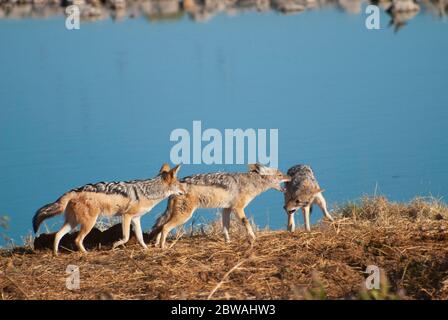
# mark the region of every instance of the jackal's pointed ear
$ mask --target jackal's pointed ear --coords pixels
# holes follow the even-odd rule
[[[252,172],[257,173],[261,175],[271,175],[276,174],[274,173],[278,171],[277,170],[273,168],[271,168],[259,163],[254,163],[256,164],[249,164],[249,172]]]
[[[170,171],[170,167],[169,164],[165,163],[164,163],[161,168],[159,172],[159,174],[161,174],[165,172],[166,173]]]
[[[248,165],[249,171],[250,172],[260,173],[260,169],[261,165],[258,163],[254,163],[256,164],[250,164]]]
[[[179,164],[171,170],[170,173],[172,177],[176,177],[178,172],[180,169],[181,165]]]

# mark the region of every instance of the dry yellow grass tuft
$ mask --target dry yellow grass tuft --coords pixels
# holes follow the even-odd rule
[[[0,299],[208,299],[391,299],[448,299],[448,207],[435,199],[416,199],[408,204],[392,203],[383,197],[363,198],[359,203],[349,203],[336,209],[337,220],[333,223],[323,222],[315,225],[309,234],[300,229],[292,234],[285,231],[259,231],[257,240],[253,247],[248,244],[243,229],[233,221],[233,243],[225,244],[221,236],[219,223],[214,223],[195,235],[188,233],[179,233],[168,243],[169,249],[163,250],[152,247],[145,253],[134,240],[127,247],[111,251],[107,244],[84,255],[74,252],[66,252],[55,258],[49,250],[35,250],[20,248],[0,252]],[[365,276],[363,272],[368,265],[376,265],[382,270],[382,288],[376,292],[363,289]],[[66,268],[68,264],[78,265],[80,272],[80,289],[71,291],[66,288]]]

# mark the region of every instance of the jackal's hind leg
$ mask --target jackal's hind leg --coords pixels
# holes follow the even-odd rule
[[[159,232],[156,237],[155,246],[156,247],[160,246],[160,243],[162,234],[163,233]]]
[[[167,236],[171,230],[185,223],[190,219],[196,209],[194,208],[188,208],[183,211],[173,211],[173,212],[170,218],[163,226],[160,233],[160,246],[162,249],[165,248],[166,240]]]
[[[133,228],[134,226],[134,231],[138,241],[144,248],[145,249],[147,249],[147,246],[144,241],[143,236],[141,225],[140,216],[136,217],[135,216],[132,220]]]
[[[249,221],[246,216],[243,208],[237,208],[239,209],[235,209],[234,211],[240,221],[242,222],[246,229],[247,233],[249,237],[250,242],[253,243],[256,239],[256,237],[251,225]]]
[[[54,255],[58,256],[58,249],[60,240],[62,239],[65,234],[69,233],[72,229],[72,227],[69,222],[65,222],[61,229],[56,233],[54,241],[53,251]]]
[[[230,230],[230,215],[232,210],[228,208],[226,208],[222,210],[222,218],[223,232],[225,240],[226,243],[230,242],[229,232]]]
[[[83,242],[88,233],[91,231],[95,224],[97,219],[97,217],[93,219],[88,220],[81,224],[81,227],[78,235],[75,240],[75,243],[80,251],[84,253],[87,252],[83,244]]]
[[[322,194],[323,193],[318,193],[316,196],[314,201],[315,201],[317,205],[318,205],[324,214],[326,218],[327,218],[331,221],[334,221],[333,217],[330,214],[327,208],[326,200],[325,199]]]
[[[127,214],[123,214],[122,219],[122,229],[123,237],[121,240],[117,241],[113,244],[113,249],[119,246],[123,245],[128,242],[128,241],[130,237],[130,232],[131,216]]]

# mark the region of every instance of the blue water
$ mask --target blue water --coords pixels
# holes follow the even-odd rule
[[[331,206],[377,192],[400,202],[419,195],[448,196],[448,136],[446,128],[448,117],[448,95],[446,91],[448,76],[448,25],[428,14],[420,14],[396,34],[387,25],[388,17],[382,14],[382,30],[366,30],[363,15],[349,15],[332,8],[288,16],[272,13],[249,13],[236,17],[219,15],[207,23],[195,23],[185,17],[174,23],[151,24],[142,18],[116,23],[110,20],[83,24],[80,30],[66,31],[62,17],[39,20],[0,20],[0,214],[11,218],[8,234],[20,245],[21,237],[31,232],[31,218],[37,208],[56,199],[68,189],[91,182],[127,180],[154,176],[162,163],[168,161],[171,147],[169,136],[173,129],[185,128],[191,131],[193,120],[201,120],[203,128],[256,128],[279,128],[279,168],[285,170],[297,163],[311,164]],[[281,193],[271,190],[255,199],[246,211],[260,227],[284,228],[286,223]],[[180,176],[201,172],[247,170],[244,165],[183,165]],[[144,229],[148,229],[156,215],[164,210],[164,201],[142,220]],[[201,210],[197,214],[207,219],[214,218],[216,210]],[[53,229],[57,228],[60,218],[46,222]],[[316,209],[313,220],[323,217]]]

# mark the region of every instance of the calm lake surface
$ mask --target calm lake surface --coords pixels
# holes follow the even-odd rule
[[[185,16],[174,22],[152,23],[142,17],[117,23],[109,19],[81,24],[81,30],[67,31],[63,15],[42,19],[0,19],[0,215],[8,215],[11,220],[7,233],[18,244],[22,243],[21,236],[31,233],[31,219],[36,209],[55,200],[67,190],[90,182],[130,180],[154,176],[163,162],[168,162],[172,143],[168,137],[175,128],[187,128],[191,133],[193,120],[201,120],[203,129],[274,128],[279,130],[279,168],[285,171],[294,164],[307,163],[313,167],[330,206],[376,192],[396,201],[405,201],[420,196],[448,197],[448,93],[448,23],[423,10],[397,33],[387,25],[391,17],[381,12],[381,30],[367,30],[364,25],[365,14],[351,15],[333,7],[294,15],[283,15],[273,12],[249,12],[235,16],[217,15],[206,23],[197,23]],[[246,211],[260,227],[284,228],[286,224],[282,193],[271,190],[256,198]],[[180,175],[217,171],[246,171],[246,165],[183,165]],[[155,217],[167,206],[164,201],[142,220],[144,229],[149,229]],[[214,219],[217,210],[199,210],[197,218]],[[59,227],[60,219],[47,220],[47,225],[53,229]],[[322,213],[317,208],[313,215],[314,222],[322,218]]]

